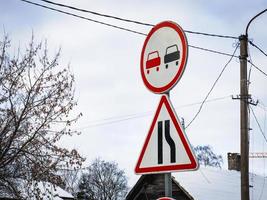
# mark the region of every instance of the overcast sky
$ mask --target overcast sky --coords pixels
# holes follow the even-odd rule
[[[60,46],[62,50],[60,65],[66,66],[70,63],[73,72],[76,78],[76,97],[79,102],[75,112],[82,112],[83,116],[74,127],[82,132],[80,136],[66,137],[61,141],[61,145],[70,148],[77,148],[87,159],[85,164],[89,163],[98,156],[109,161],[116,161],[120,168],[124,169],[132,186],[139,176],[134,175],[134,168],[161,95],[154,94],[147,90],[143,83],[140,72],[140,56],[145,36],[124,31],[69,16],[25,3],[19,0],[0,0],[1,4],[0,9],[1,39],[4,32],[8,33],[13,45],[11,50],[15,51],[19,46],[23,51],[29,42],[33,31],[36,41],[42,41],[47,40],[50,52],[52,56]],[[267,7],[267,0],[247,1],[249,0],[218,1],[167,0],[163,1],[119,0],[110,1],[106,0],[54,0],[58,2],[102,13],[154,24],[167,20],[171,20],[177,23],[186,30],[228,35],[237,37],[245,33],[246,25],[253,16]],[[206,103],[196,119],[186,131],[192,146],[210,144],[216,153],[223,155],[225,160],[227,152],[239,152],[239,101],[232,100],[230,96],[239,94],[239,60],[235,57],[228,66],[208,99],[219,99]],[[190,48],[187,66],[181,80],[171,92],[171,100],[178,116],[184,118],[185,124],[189,123],[199,108],[200,104],[194,104],[202,101],[224,66],[228,61],[230,57]],[[188,44],[232,54],[238,41],[233,39],[217,38],[191,34],[187,34]],[[252,23],[249,30],[249,38],[267,53],[267,12]],[[267,105],[267,94],[266,89],[267,77],[252,67],[251,74],[250,94],[257,100]],[[259,152],[266,151],[267,146],[252,114],[251,116],[250,147],[250,152]],[[70,11],[90,18],[121,26],[141,32],[148,33],[151,27],[125,23],[88,14]],[[267,57],[253,47],[249,46],[251,59],[256,66],[267,73]],[[253,159],[251,163],[250,170],[255,173],[266,175],[264,159]],[[264,121],[266,110],[257,106],[253,108],[261,126],[265,130]],[[38,0],[31,1],[42,3]]]

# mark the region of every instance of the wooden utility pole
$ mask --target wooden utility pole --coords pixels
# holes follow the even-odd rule
[[[247,35],[242,35],[239,37],[240,45],[240,138],[241,166],[241,200],[249,200],[249,150],[248,129],[249,131],[248,122],[248,90],[247,69],[247,59],[248,55],[247,51],[248,41]]]
[[[241,35],[239,38],[240,44],[240,130],[240,142],[241,164],[241,200],[248,200],[250,199],[249,192],[249,144],[248,129],[249,131],[248,122],[248,109],[249,103],[248,101],[249,97],[248,90],[247,69],[248,47],[248,33],[249,27],[254,20],[261,15],[266,12],[267,12],[267,9],[265,9],[259,13],[252,18],[246,26],[245,35]]]

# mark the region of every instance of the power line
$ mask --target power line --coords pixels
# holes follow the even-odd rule
[[[258,126],[260,131],[266,142],[267,144],[267,139],[263,130],[262,129],[260,124],[256,116],[252,107],[250,105],[250,110],[251,110],[255,120]]]
[[[247,61],[256,69],[260,72],[267,77],[267,73],[266,73],[254,64],[252,64],[254,63],[250,60]]]
[[[88,10],[75,7],[64,4],[54,2],[46,0],[39,0],[41,1],[58,6],[67,8],[78,11],[88,13],[95,15],[97,15],[103,17],[110,18],[122,21],[127,22],[133,23],[141,25],[149,26],[153,27],[155,25],[151,24],[142,22],[134,20],[123,18],[111,15],[104,14],[97,12]]]
[[[212,91],[216,85],[218,81],[222,75],[226,68],[232,60],[233,59],[237,49],[238,49],[239,45],[237,45],[231,57],[227,63],[225,65],[217,78],[213,84],[211,88],[205,97],[200,106],[197,112],[193,118],[186,127],[187,129],[190,126],[200,113],[204,105]]]
[[[67,5],[65,4],[57,3],[52,1],[46,0],[39,0],[45,2],[47,2],[46,3],[58,6],[63,7],[74,10],[82,12],[88,13],[99,16],[108,18],[115,19],[121,21],[138,24],[138,25],[142,25],[152,27],[154,26],[154,24],[142,22],[130,19],[123,18],[112,15],[109,15],[93,11],[79,8],[72,6]],[[202,35],[206,36],[223,38],[234,39],[238,39],[238,37],[226,35],[222,35],[209,33],[186,30],[183,30],[186,32],[192,34]]]
[[[214,98],[212,99],[206,100],[206,103],[214,102],[217,101],[222,100],[233,97],[230,95],[227,96]],[[197,105],[202,104],[202,100],[201,102],[192,103],[190,104],[185,104],[174,108],[178,109],[181,108],[189,107]]]
[[[145,36],[147,36],[147,34],[130,29],[119,26],[104,22],[100,21],[85,17],[79,15],[64,11],[50,7],[37,3],[32,2],[27,0],[19,0],[21,1],[44,8],[51,10],[68,15],[82,19],[93,22],[103,25],[104,25],[115,28],[126,31],[137,34]],[[192,45],[189,45],[189,47],[209,52],[231,57],[232,55],[230,54],[218,51],[209,49],[196,46]],[[197,31],[196,33],[198,33]],[[237,57],[236,55],[235,57]]]
[[[259,99],[258,101],[258,105],[261,109],[265,111],[266,114],[267,110],[266,108],[267,108],[263,102]]]
[[[78,15],[68,12],[57,9],[50,7],[37,3],[32,2],[27,0],[20,0],[23,2],[27,3],[41,7],[58,12],[68,15],[72,16],[86,20],[111,27],[126,31],[146,36],[147,34],[136,31],[118,26],[100,21]],[[192,122],[193,122],[200,112],[202,108],[208,97],[212,91],[223,72],[227,66],[231,61],[233,57],[238,57],[234,55],[238,46],[236,48],[233,54],[232,55],[227,53],[217,51],[204,48],[191,45],[189,45],[189,47],[205,51],[232,57],[230,59],[224,67],[222,71],[219,75],[219,76],[214,83],[211,89],[206,96],[200,107],[198,111],[194,117],[191,121],[186,128],[190,126]],[[204,33],[189,31],[187,31],[187,32],[212,36],[225,37],[229,38],[236,39],[236,37],[226,36],[219,35],[213,34]],[[255,67],[259,70],[254,64],[251,64]],[[267,75],[266,73],[262,72],[266,75]],[[114,122],[110,122],[108,123],[112,123]],[[46,0],[41,0],[44,1]]]
[[[89,125],[79,128],[75,129],[78,130],[82,130],[90,128],[102,126],[116,123],[124,121],[127,121],[132,119],[139,118],[149,115],[150,114],[145,114],[147,115],[137,116],[136,116],[125,118],[120,119],[106,122],[94,124]]]
[[[261,190],[260,195],[258,200],[261,200],[263,194],[265,183],[265,177],[264,179]],[[265,132],[266,128],[266,111],[264,108],[265,113],[264,111],[264,125],[263,129]],[[263,163],[264,173],[264,178],[265,176],[265,159],[263,159]],[[262,152],[264,152],[264,144],[263,142],[262,148]]]
[[[240,57],[230,54],[215,50],[213,50],[201,47],[190,45],[188,45],[189,47],[205,51],[213,53],[222,55],[232,57],[238,58]]]
[[[183,30],[188,33],[201,35],[213,37],[225,38],[230,39],[238,39],[238,37],[225,35],[213,34],[201,32],[191,31],[187,30]]]
[[[248,84],[247,89],[249,92],[250,83],[251,85],[250,78],[251,80],[252,67],[254,67],[250,64],[248,76]],[[248,52],[249,58],[251,61],[252,63],[251,53],[250,52],[250,48],[248,48]]]
[[[249,27],[253,20],[254,20],[261,15],[267,11],[267,9],[265,9],[259,13],[252,18],[249,22],[246,27],[246,31],[244,32],[246,32],[246,36],[248,36],[248,31]]]
[[[263,54],[266,56],[267,56],[267,54],[259,47],[251,41],[249,41],[250,46],[251,45],[257,49]]]
[[[58,12],[68,15],[72,16],[89,21],[94,22],[99,24],[104,25],[115,28],[126,31],[134,33],[141,35],[145,35],[146,36],[147,34],[136,31],[129,29],[118,26],[108,23],[100,21],[85,17],[68,12],[57,9],[50,7],[37,3],[32,2],[27,0],[20,0],[20,1],[41,7]]]
[[[91,121],[87,122],[91,124],[80,128],[74,129],[79,131],[82,130],[89,128],[97,127],[107,125],[121,122],[144,117],[148,116],[154,113],[152,112],[154,111],[148,111],[146,112],[133,114],[125,115],[118,116],[101,119]],[[211,99],[206,101],[206,103],[208,103],[226,99],[231,97],[231,95],[227,95],[229,96],[220,97]],[[197,103],[185,104],[174,108],[178,109],[181,108],[189,107],[201,104],[203,102],[195,102]]]

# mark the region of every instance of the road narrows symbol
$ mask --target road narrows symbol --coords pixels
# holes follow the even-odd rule
[[[164,122],[164,126],[165,138],[167,142],[170,147],[170,161],[171,163],[175,163],[176,161],[176,152],[175,143],[173,139],[171,138],[170,133],[170,120],[165,120]],[[163,127],[163,121],[159,121],[158,124],[158,164],[162,164],[163,162]]]
[[[175,143],[173,139],[171,138],[170,133],[170,120],[165,120],[165,138],[170,147],[170,151],[171,163],[175,163],[176,161],[176,152]]]
[[[159,121],[158,124],[158,164],[162,164],[163,162],[163,142],[162,127],[162,121]]]

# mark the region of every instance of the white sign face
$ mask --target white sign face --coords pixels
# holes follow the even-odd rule
[[[155,93],[164,93],[168,91],[173,87],[174,87],[181,77],[185,68],[186,62],[187,62],[188,48],[186,37],[182,29],[176,24],[172,22],[167,21],[161,23],[157,25],[151,30],[146,39],[144,44],[141,56],[141,72],[142,78],[145,84],[148,89]]]
[[[161,99],[154,118],[137,163],[135,171],[137,174],[154,173],[177,171],[186,170],[193,170],[198,168],[198,165],[190,145],[186,137],[179,121],[169,101],[167,96],[163,95]]]

